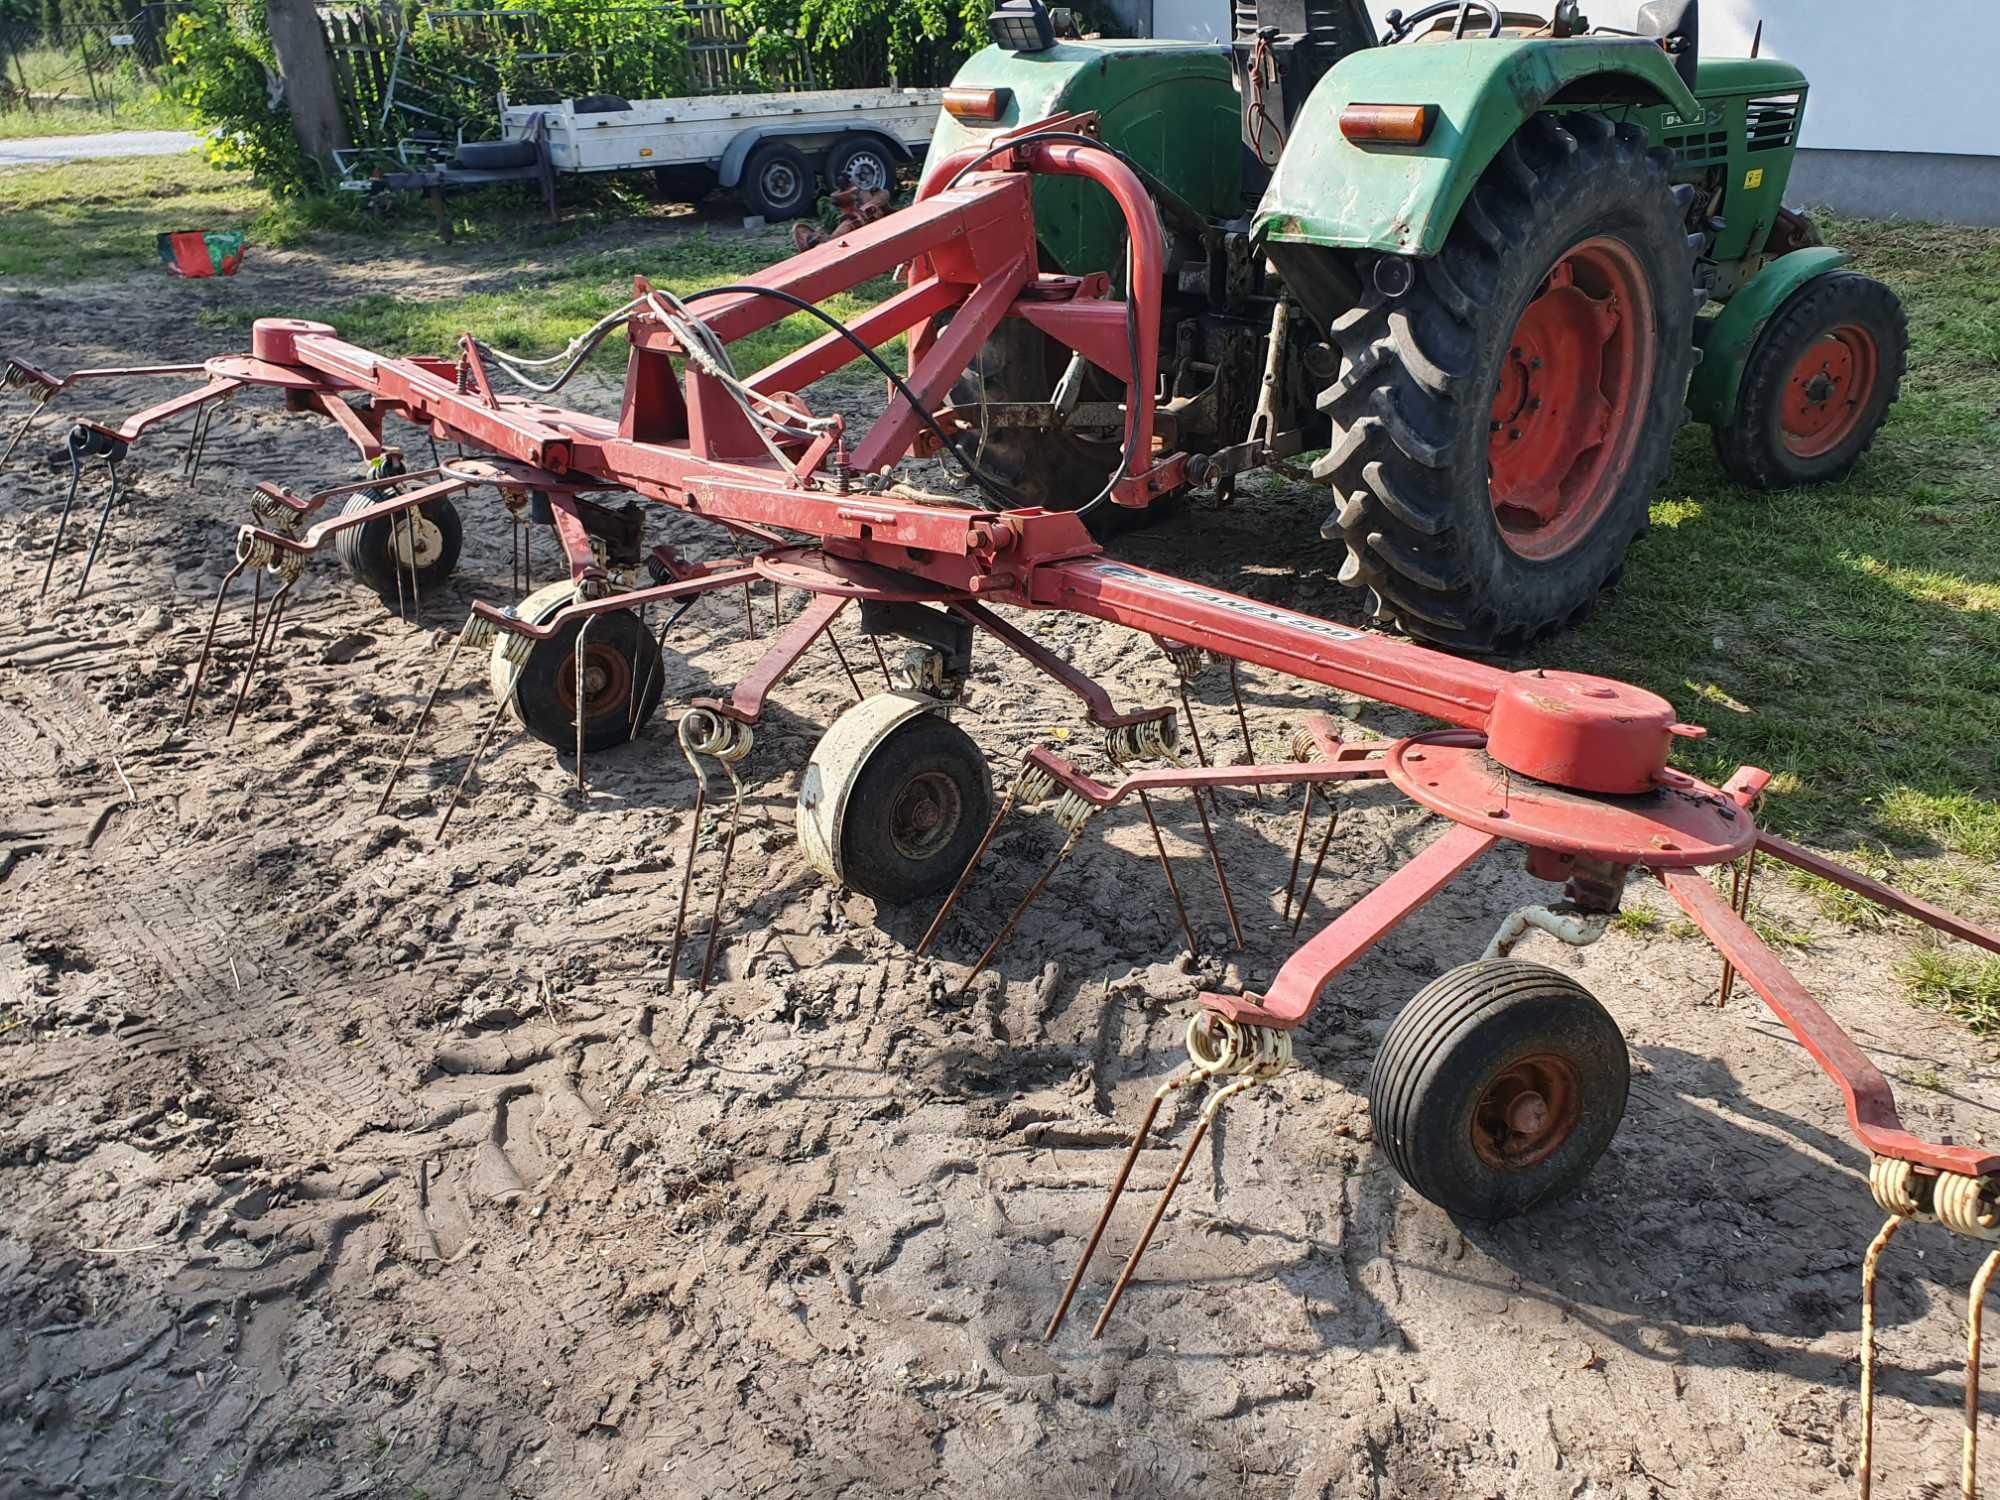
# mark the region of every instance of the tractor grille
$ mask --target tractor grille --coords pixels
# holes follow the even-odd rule
[[[1750,100],[1747,106],[1747,149],[1752,152],[1779,150],[1791,147],[1797,138],[1801,109],[1801,96],[1796,94]]]
[[[1724,164],[1728,156],[1730,134],[1722,130],[1696,129],[1678,132],[1665,132],[1661,138],[1662,144],[1674,154],[1678,169],[1695,170]]]

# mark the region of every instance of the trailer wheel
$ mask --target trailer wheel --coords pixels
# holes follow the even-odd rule
[[[816,182],[812,168],[800,150],[780,142],[772,142],[759,147],[749,158],[742,181],[745,197],[755,212],[772,221],[791,219],[804,212],[813,200]]]
[[[635,611],[624,609],[595,615],[584,642],[584,743],[587,754],[607,750],[627,742],[649,721],[664,691],[664,666],[659,644]],[[576,748],[576,643],[583,621],[570,621],[549,639],[533,643],[518,670],[506,653],[510,642],[521,638],[501,633],[493,643],[488,680],[497,700],[506,701],[527,733],[557,749]],[[542,625],[575,599],[573,585],[565,579],[530,594],[514,608],[519,618]]]
[[[1395,1170],[1416,1192],[1453,1214],[1481,1220],[1507,1219],[1572,1190],[1586,1177],[1617,1131],[1629,1092],[1629,1058],[1616,1022],[1587,990],[1560,971],[1516,960],[1480,960],[1449,971],[1414,996],[1392,1024],[1371,1069],[1368,1091],[1376,1141]]]
[[[851,187],[865,191],[892,190],[896,182],[896,168],[890,152],[877,137],[865,135],[850,135],[836,142],[825,155],[824,178],[832,190]]]
[[[350,575],[389,601],[410,589],[413,567],[416,591],[420,594],[441,586],[453,573],[462,548],[463,526],[457,510],[448,499],[441,498],[421,503],[414,510],[379,516],[335,534],[335,553]],[[388,498],[388,492],[369,488],[349,496],[342,514],[355,515]]]
[[[1726,471],[1739,483],[1755,489],[1775,489],[1837,480],[1850,472],[1870,447],[1899,391],[1907,359],[1907,319],[1898,297],[1889,287],[1863,274],[1840,271],[1816,277],[1793,294],[1767,324],[1747,360],[1731,420],[1712,429],[1715,450]]]
[[[1470,651],[1510,651],[1581,616],[1620,572],[1628,547],[1643,532],[1683,414],[1693,347],[1693,254],[1667,151],[1649,149],[1642,129],[1586,113],[1531,118],[1502,149],[1460,211],[1440,254],[1427,260],[1361,268],[1370,285],[1360,304],[1334,321],[1344,370],[1318,403],[1331,419],[1331,449],[1313,472],[1332,483],[1337,507],[1322,531],[1348,547],[1341,581],[1368,590],[1374,615],[1443,646]],[[1414,270],[1400,296],[1379,290]]]

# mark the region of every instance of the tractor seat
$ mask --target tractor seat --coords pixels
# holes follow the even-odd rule
[[[1658,39],[1673,59],[1677,73],[1691,91],[1696,87],[1699,53],[1699,0],[1651,0],[1638,11],[1636,26],[1639,35]]]

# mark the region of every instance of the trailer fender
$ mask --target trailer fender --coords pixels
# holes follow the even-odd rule
[[[1719,313],[1696,321],[1696,340],[1703,353],[1689,388],[1688,405],[1693,420],[1718,426],[1726,424],[1734,412],[1745,368],[1766,325],[1777,312],[1809,283],[1850,260],[1846,251],[1831,247],[1814,247],[1798,250],[1769,262],[1723,304]]]
[[[718,184],[724,189],[735,188],[740,184],[748,158],[758,146],[767,140],[807,136],[820,138],[829,143],[849,135],[865,135],[888,146],[902,162],[914,160],[914,155],[907,146],[879,129],[861,125],[850,128],[833,127],[823,123],[814,125],[760,125],[745,128],[731,139],[718,163]]]
[[[796,825],[800,848],[810,866],[838,885],[846,883],[840,856],[842,827],[849,792],[870,755],[902,725],[924,713],[941,711],[944,705],[934,698],[907,689],[873,694],[840,715],[817,743],[797,793]]]
[[[1599,106],[1618,113],[1627,106],[1666,107],[1685,118],[1701,119],[1704,112],[1660,47],[1645,38],[1594,38],[1587,41],[1534,39],[1408,44],[1364,49],[1341,59],[1319,82],[1293,124],[1289,140],[1255,214],[1254,233],[1264,239],[1426,257],[1439,252],[1467,196],[1499,151],[1526,119],[1548,107]],[[1422,145],[1355,144],[1341,135],[1339,118],[1349,104],[1429,104],[1434,112],[1429,136]]]

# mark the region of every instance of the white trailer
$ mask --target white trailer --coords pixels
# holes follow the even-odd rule
[[[547,131],[549,165],[558,173],[653,171],[664,193],[695,199],[714,186],[740,190],[753,212],[777,221],[810,211],[819,186],[888,187],[899,165],[921,158],[935,127],[942,101],[941,89],[864,88],[629,101],[604,95],[543,105],[517,105],[501,99],[503,143],[532,143],[538,115]]]

